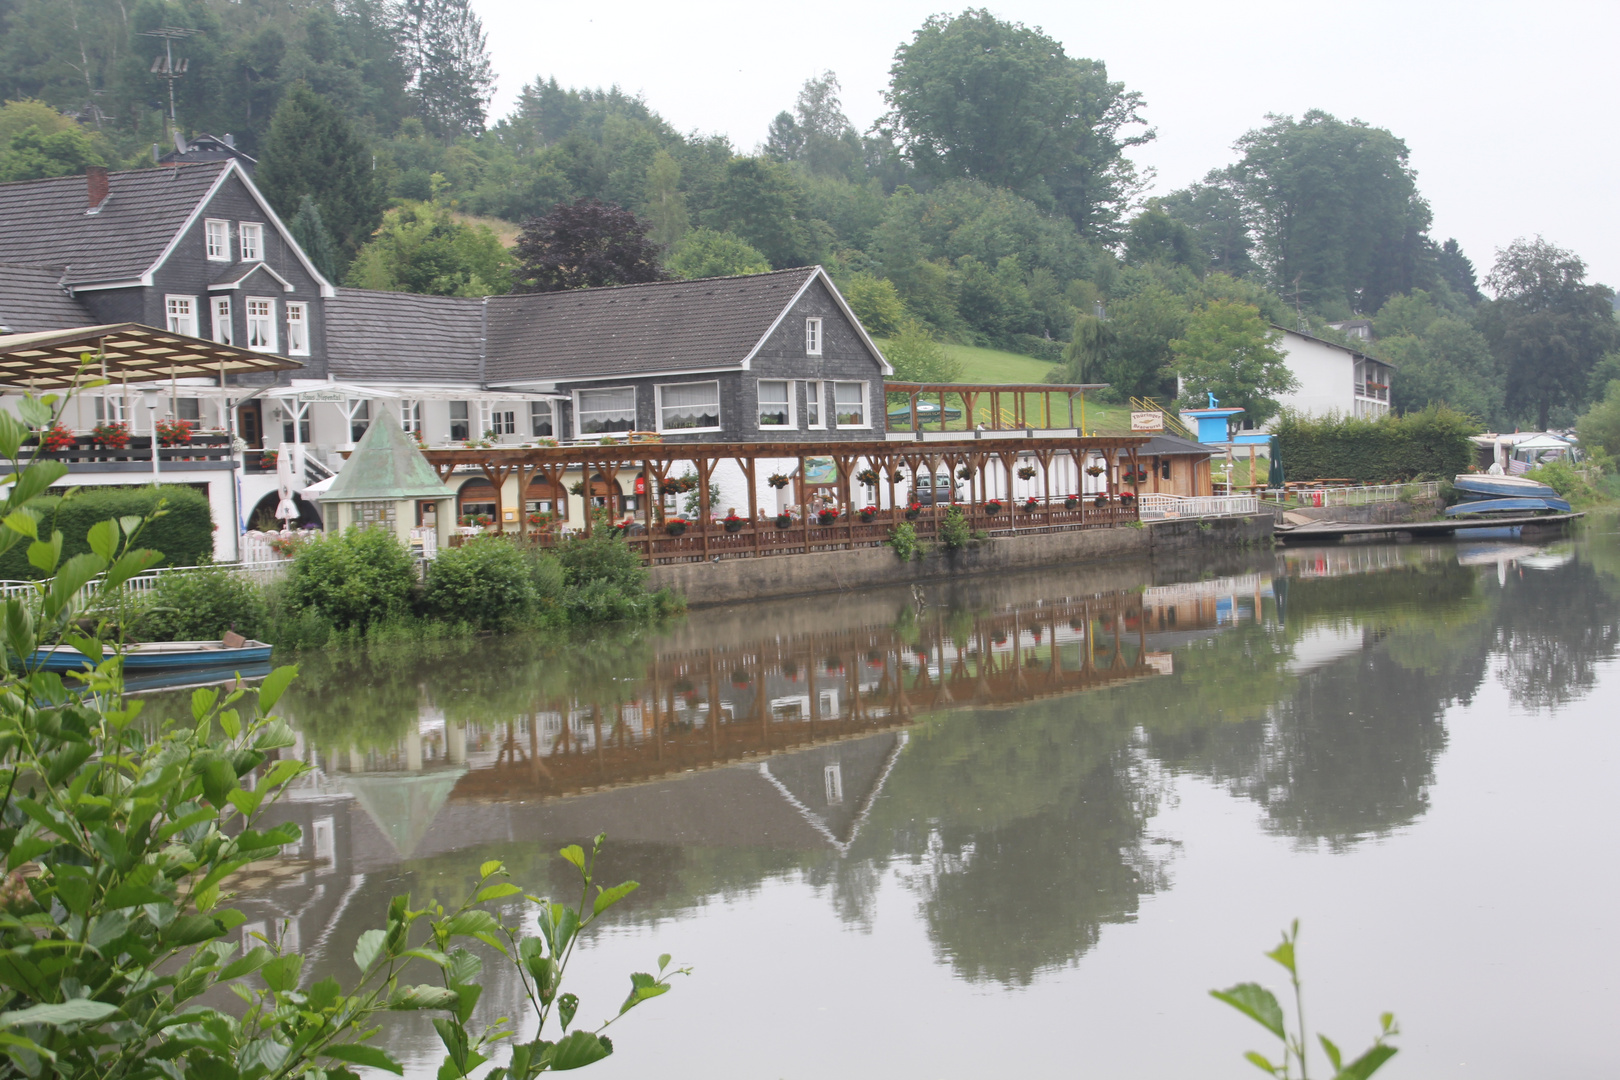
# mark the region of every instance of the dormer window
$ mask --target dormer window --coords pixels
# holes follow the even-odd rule
[[[822,318],[816,317],[806,319],[805,328],[805,347],[807,356],[820,356],[822,352]]]
[[[239,226],[240,261],[257,261],[263,258],[262,232],[264,227],[260,224],[243,222]]]
[[[206,259],[213,261],[230,261],[229,245],[229,233],[228,222],[216,219],[207,219],[205,223],[206,249]]]

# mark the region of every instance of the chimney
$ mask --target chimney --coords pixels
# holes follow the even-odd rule
[[[86,174],[88,201],[88,208],[95,211],[109,194],[109,180],[108,169],[103,166],[87,166]]]

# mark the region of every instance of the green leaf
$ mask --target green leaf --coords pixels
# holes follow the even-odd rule
[[[276,668],[261,682],[258,693],[258,703],[262,714],[268,714],[275,706],[288,686],[298,674],[298,665],[287,665]]]
[[[51,850],[56,846],[55,842],[35,836],[22,838],[16,842],[7,856],[6,869],[9,872]]]
[[[262,966],[260,970],[261,977],[272,990],[281,993],[296,988],[304,959],[303,955],[291,954],[278,957]]]
[[[245,817],[251,817],[257,810],[266,794],[261,790],[249,791],[240,787],[228,793],[227,801]]]
[[[1280,1039],[1285,1037],[1283,1012],[1272,993],[1257,984],[1246,983],[1237,985],[1225,991],[1210,991],[1211,996],[1230,1005],[1265,1027]]]
[[[643,973],[631,974],[632,989],[619,1010],[620,1016],[644,1001],[668,992],[670,987],[667,983],[659,982],[654,976]]]
[[[479,875],[481,879],[486,879],[498,873],[503,869],[503,863],[499,860],[489,860],[481,864],[479,871]]]
[[[225,932],[214,917],[199,914],[178,917],[165,928],[162,935],[164,943],[169,946],[182,946],[195,944],[221,936]]]
[[[584,853],[580,845],[569,845],[559,850],[560,856],[572,864],[583,873],[585,869]]]
[[[1282,1068],[1273,1064],[1265,1057],[1256,1051],[1250,1051],[1245,1053],[1244,1057],[1258,1068],[1274,1076],[1283,1076]]]
[[[8,1027],[30,1024],[45,1024],[59,1027],[87,1023],[101,1022],[118,1012],[117,1006],[83,998],[58,1004],[39,1004],[20,1010],[0,1013],[0,1026]]]
[[[442,987],[437,987],[425,984],[420,984],[403,988],[395,993],[388,1001],[388,1008],[394,1010],[446,1009],[455,1007],[459,1001],[459,997],[455,991]]]
[[[111,519],[94,524],[87,532],[87,542],[92,551],[109,563],[116,557],[119,540],[119,531],[117,523]]]
[[[25,422],[36,429],[48,426],[53,421],[54,417],[49,406],[45,404],[31,393],[25,393],[17,402],[17,412]]]
[[[116,910],[143,905],[172,902],[173,898],[165,895],[147,886],[126,882],[111,889],[103,898],[103,906],[109,910]]]
[[[25,508],[14,512],[6,516],[3,522],[5,526],[36,541],[38,537],[38,522],[35,513]]]
[[[550,1068],[555,1071],[571,1070],[589,1065],[606,1057],[611,1053],[611,1044],[591,1032],[580,1030],[572,1033],[559,1040],[550,1053]]]
[[[475,898],[475,903],[481,903],[521,893],[523,890],[517,885],[507,882],[492,885],[480,891]]]
[[[60,559],[63,537],[61,531],[54,531],[51,541],[35,541],[29,544],[27,554],[29,563],[46,575],[55,574]]]
[[[328,1046],[322,1053],[322,1056],[349,1063],[381,1069],[397,1075],[403,1075],[402,1065],[378,1047],[355,1043]]]
[[[238,786],[236,772],[230,762],[220,757],[210,757],[202,762],[199,770],[206,800],[217,809],[226,805],[229,793]]]
[[[463,935],[471,935],[483,932],[492,932],[499,929],[499,924],[489,912],[478,910],[467,910],[459,913],[447,920],[445,927],[446,933],[452,936]]]
[[[1286,938],[1279,946],[1264,955],[1273,960],[1286,969],[1292,974],[1296,973],[1295,954],[1294,943]]]
[[[1378,1044],[1371,1048],[1336,1074],[1334,1080],[1365,1080],[1372,1075],[1397,1052],[1397,1048],[1384,1044]]]
[[[579,1000],[577,996],[571,993],[565,993],[558,998],[558,1006],[561,1023],[564,1031],[570,1026],[577,1011]]]
[[[593,917],[599,915],[604,911],[621,900],[639,887],[639,882],[629,881],[605,890],[600,890],[593,903]]]
[[[223,982],[239,978],[260,969],[273,959],[273,953],[265,946],[256,946],[240,958],[224,967],[218,974],[218,979]]]
[[[368,971],[381,953],[386,941],[386,931],[379,929],[374,929],[363,932],[357,941],[353,955],[354,961],[362,973]]]
[[[1325,1035],[1319,1035],[1319,1040],[1326,1054],[1336,1073],[1341,1069],[1342,1065],[1341,1053],[1337,1046]]]
[[[191,699],[191,711],[194,721],[200,722],[209,715],[219,697],[219,691],[217,687],[202,687],[194,690]]]

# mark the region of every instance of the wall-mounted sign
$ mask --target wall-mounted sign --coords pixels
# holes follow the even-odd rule
[[[1131,415],[1131,431],[1136,432],[1158,432],[1164,430],[1164,414],[1159,411],[1133,411]]]
[[[837,482],[838,476],[836,464],[831,457],[806,457],[804,461],[804,483],[809,486],[831,485]]]
[[[306,391],[298,394],[297,399],[302,402],[327,402],[346,403],[349,399],[347,394],[334,391],[321,391]]]

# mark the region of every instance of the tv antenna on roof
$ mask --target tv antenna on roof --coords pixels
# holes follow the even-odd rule
[[[200,32],[196,29],[164,26],[151,31],[141,32],[140,36],[164,39],[164,54],[154,59],[150,72],[167,81],[169,102],[168,123],[172,134],[178,134],[175,109],[174,82],[185,74],[189,66],[189,60],[184,58],[177,62],[172,55],[173,42],[184,40]]]

